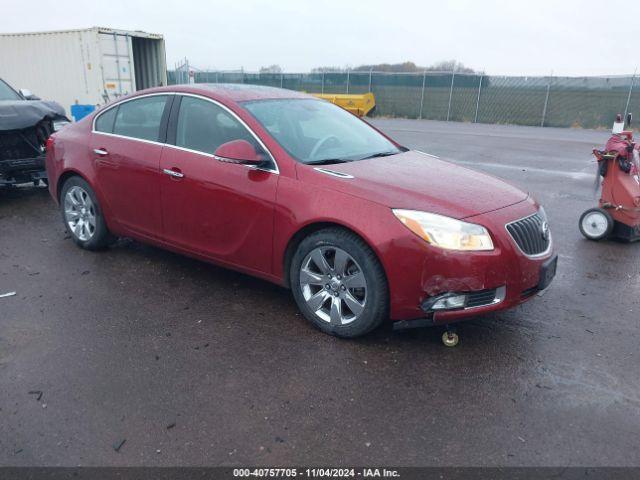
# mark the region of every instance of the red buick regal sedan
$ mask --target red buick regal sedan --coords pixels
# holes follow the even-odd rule
[[[50,137],[46,162],[51,195],[58,202],[66,228],[77,245],[90,250],[106,247],[116,236],[125,236],[254,275],[290,288],[303,315],[322,331],[343,337],[364,335],[390,317],[396,328],[449,323],[481,314],[514,307],[548,286],[555,273],[556,258],[544,210],[526,193],[498,179],[441,160],[434,156],[405,148],[364,121],[331,103],[289,90],[247,85],[187,85],[146,90],[120,99]]]

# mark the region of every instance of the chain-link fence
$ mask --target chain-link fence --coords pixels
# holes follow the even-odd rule
[[[542,126],[595,128],[610,127],[617,113],[634,112],[640,115],[640,79],[636,76],[586,77],[538,77],[496,76],[448,72],[400,73],[372,72],[309,73],[305,74],[285,73],[258,73],[188,70],[188,62],[168,73],[169,83],[241,83],[272,86],[313,93],[358,93],[373,92],[376,98],[376,108],[372,115],[452,121]]]

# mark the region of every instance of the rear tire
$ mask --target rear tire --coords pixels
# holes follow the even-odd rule
[[[600,208],[591,208],[582,214],[579,221],[579,229],[583,236],[589,240],[596,241],[602,240],[610,236],[614,227],[614,220],[611,215],[607,210]]]
[[[339,228],[328,228],[311,234],[300,243],[293,257],[290,268],[290,282],[294,298],[303,315],[315,326],[326,333],[346,338],[361,336],[375,329],[388,317],[389,303],[388,285],[384,271],[374,252],[361,238],[349,231]]]
[[[61,213],[66,229],[75,243],[82,248],[89,250],[98,250],[106,247],[116,239],[109,231],[94,191],[85,180],[77,176],[73,176],[65,181],[61,189],[60,204]]]

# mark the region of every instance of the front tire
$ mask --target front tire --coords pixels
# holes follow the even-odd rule
[[[579,221],[579,229],[583,236],[588,239],[594,241],[598,241],[607,238],[612,232],[614,228],[614,220],[609,212],[601,208],[591,208],[582,214]]]
[[[96,250],[104,248],[114,241],[114,237],[110,233],[107,227],[95,193],[86,181],[78,176],[74,176],[65,181],[61,190],[60,205],[62,217],[66,228],[74,242],[82,248],[89,250]]]
[[[313,324],[324,332],[341,337],[350,338],[364,335],[379,326],[388,316],[389,295],[387,281],[382,267],[374,252],[362,239],[353,233],[340,228],[330,228],[313,233],[301,242],[292,259],[290,270],[290,281],[294,298],[303,315]]]

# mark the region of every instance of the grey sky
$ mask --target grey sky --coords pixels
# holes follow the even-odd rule
[[[316,66],[355,66],[366,63],[413,61],[420,65],[428,65],[441,60],[456,59],[471,67],[495,74],[547,75],[551,70],[558,75],[629,74],[640,64],[640,1],[548,0],[527,1],[471,0],[439,1],[373,0],[365,1],[331,0],[325,2],[300,0],[226,0],[165,2],[161,0],[111,0],[107,1],[75,0],[40,1],[27,4],[23,1],[3,0],[0,19],[0,32],[55,30],[96,26],[148,31],[165,34],[168,66],[186,55],[194,66],[204,68],[257,70],[261,66],[279,64],[287,72],[307,71]]]

